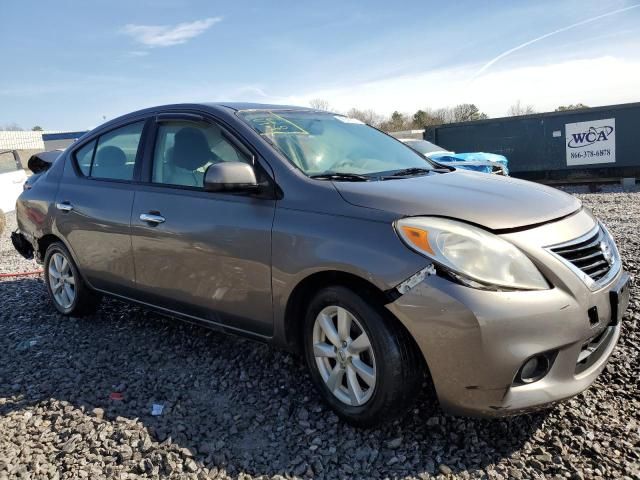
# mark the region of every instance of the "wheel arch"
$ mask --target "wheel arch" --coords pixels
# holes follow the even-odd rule
[[[421,351],[407,327],[391,312],[384,306],[393,301],[393,297],[369,281],[354,274],[336,270],[326,270],[311,274],[300,281],[294,288],[288,298],[286,305],[284,319],[284,333],[286,343],[289,349],[299,354],[302,350],[302,343],[303,320],[306,306],[316,292],[323,288],[331,286],[341,286],[349,289],[362,296],[368,301],[373,303],[392,321],[401,327],[413,343],[418,352]]]
[[[40,261],[44,261],[45,256],[46,252],[50,245],[56,242],[59,242],[66,246],[65,242],[59,237],[55,235],[50,233],[51,234],[46,234],[36,240],[36,247],[37,245],[36,253],[37,257]]]
[[[46,252],[50,245],[57,242],[61,243],[66,249],[71,257],[72,260],[75,264],[79,274],[85,283],[91,288],[93,288],[82,271],[74,251],[63,238],[53,233],[48,233],[35,239],[36,257],[40,262],[44,263]]]

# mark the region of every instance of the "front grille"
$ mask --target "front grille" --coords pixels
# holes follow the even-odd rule
[[[585,240],[581,240],[575,243],[565,244],[561,246],[553,247],[550,250],[563,258],[587,275],[596,282],[606,276],[612,268],[614,251],[611,244],[606,237],[602,227],[598,227],[597,231]]]

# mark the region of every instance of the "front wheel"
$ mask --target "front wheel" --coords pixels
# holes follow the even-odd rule
[[[424,370],[420,355],[413,341],[401,325],[380,307],[368,303],[359,295],[344,286],[327,287],[318,292],[309,305],[305,319],[304,332],[305,357],[313,380],[325,400],[342,419],[356,426],[370,426],[404,413],[415,397],[420,386]]]
[[[54,242],[47,248],[44,263],[44,271],[45,281],[50,298],[56,309],[64,315],[80,316],[89,314],[94,312],[100,301],[100,296],[91,290],[82,278],[69,252],[61,242]]]

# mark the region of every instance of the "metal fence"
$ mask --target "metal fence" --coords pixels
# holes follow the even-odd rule
[[[79,138],[87,132],[85,131],[78,131],[74,132],[46,132],[42,135],[44,143],[45,150],[64,149],[73,143]]]
[[[509,168],[512,176],[551,183],[558,182],[601,181],[640,176],[640,103],[617,105],[562,112],[555,112],[441,125],[427,128],[424,135],[425,139],[452,151],[463,152],[481,151],[505,155],[509,161]]]
[[[39,131],[0,131],[0,150],[40,149],[44,149],[44,144],[42,136],[43,132]]]
[[[85,131],[72,132],[56,131],[0,131],[0,150],[51,150],[59,148],[65,148],[83,135]]]

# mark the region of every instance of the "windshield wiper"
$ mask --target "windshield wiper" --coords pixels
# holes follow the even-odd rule
[[[432,171],[432,169],[428,169],[417,167],[411,167],[413,168],[408,168],[396,171],[393,174],[381,177],[383,179],[388,179],[399,178],[416,175],[428,173]]]
[[[310,178],[321,180],[326,180],[349,181],[368,181],[372,179],[368,176],[350,173],[330,172],[326,172],[321,174],[311,175]]]

